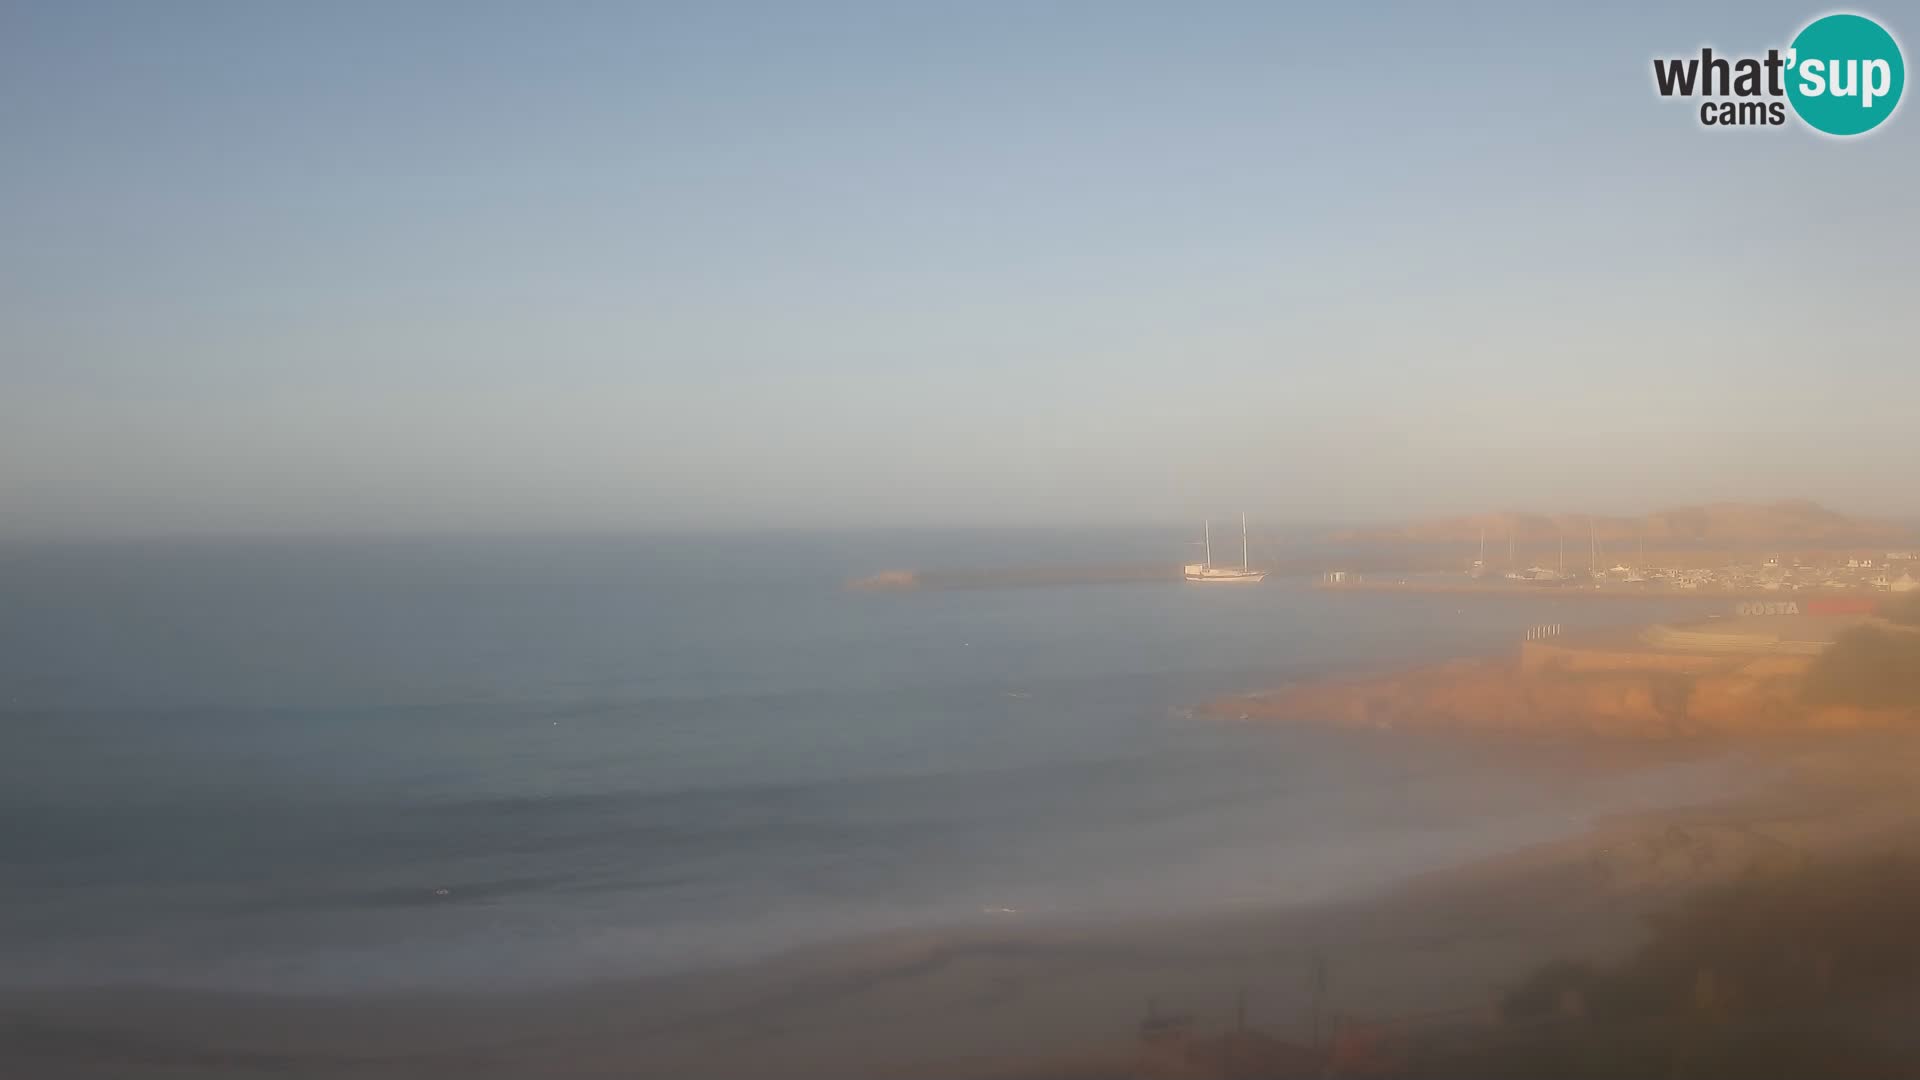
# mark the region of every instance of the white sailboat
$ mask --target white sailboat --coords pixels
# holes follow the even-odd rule
[[[1205,554],[1203,562],[1186,564],[1184,568],[1184,579],[1191,582],[1255,583],[1265,580],[1266,572],[1251,569],[1248,553],[1246,515],[1241,513],[1243,558],[1241,567],[1214,567],[1211,560],[1210,520],[1205,523]]]

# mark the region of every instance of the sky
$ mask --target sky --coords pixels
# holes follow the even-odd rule
[[[1810,496],[1851,511],[1920,516],[1920,370],[1915,364],[1920,121],[1911,102],[1871,136],[1837,141],[1798,127],[1714,131],[1652,89],[1652,57],[1763,52],[1827,9],[1767,2],[1708,5],[841,4],[0,3],[0,535],[595,530],[1167,521],[1246,508],[1272,519],[1337,520],[1514,508],[1624,512],[1719,499]],[[1859,9],[1920,41],[1920,11]]]

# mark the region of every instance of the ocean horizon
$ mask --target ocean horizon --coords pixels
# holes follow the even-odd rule
[[[1337,899],[1443,866],[1567,833],[1597,815],[1699,798],[1722,780],[1713,760],[1613,769],[1549,747],[1495,749],[1474,740],[1241,723],[1192,711],[1207,699],[1334,671],[1399,665],[1508,648],[1535,622],[1601,627],[1698,607],[1680,600],[1600,606],[1539,597],[1337,596],[1289,578],[1228,590],[1165,582],[882,593],[846,589],[847,578],[891,566],[982,567],[1183,557],[1168,530],[997,530],[973,534],[437,539],[219,540],[8,546],[0,553],[0,860],[9,869],[0,900],[0,989],[141,985],[293,991],[528,985],[691,970],[885,932],[1090,918],[1175,916]]]

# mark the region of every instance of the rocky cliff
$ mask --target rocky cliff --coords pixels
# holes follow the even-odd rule
[[[1580,731],[1608,736],[1661,737],[1920,724],[1920,715],[1912,710],[1876,710],[1803,704],[1800,690],[1807,664],[1770,658],[1703,658],[1695,671],[1525,669],[1517,661],[1465,660],[1389,675],[1310,682],[1267,693],[1222,699],[1206,706],[1211,713],[1248,719],[1317,722],[1381,729],[1446,729],[1480,731]]]

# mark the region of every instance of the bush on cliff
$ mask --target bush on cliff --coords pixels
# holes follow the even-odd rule
[[[1688,1077],[1703,1080],[1788,1076],[1897,1078],[1920,1075],[1915,1045],[1903,1037],[1904,1012],[1887,1004],[1911,1001],[1920,988],[1920,935],[1912,932],[1912,912],[1920,903],[1920,860],[1896,858],[1810,867],[1784,875],[1752,876],[1704,891],[1653,917],[1648,942],[1623,964],[1607,967],[1559,960],[1542,968],[1507,994],[1499,1007],[1505,1026],[1451,1052],[1441,1051],[1414,1062],[1404,1075],[1444,1077]]]
[[[1863,625],[1843,633],[1818,659],[1806,677],[1804,695],[1809,704],[1846,705],[1874,708],[1920,707],[1920,633],[1887,630]]]
[[[1899,625],[1920,627],[1920,594],[1912,594],[1893,600],[1882,606],[1881,613],[1889,621]]]

